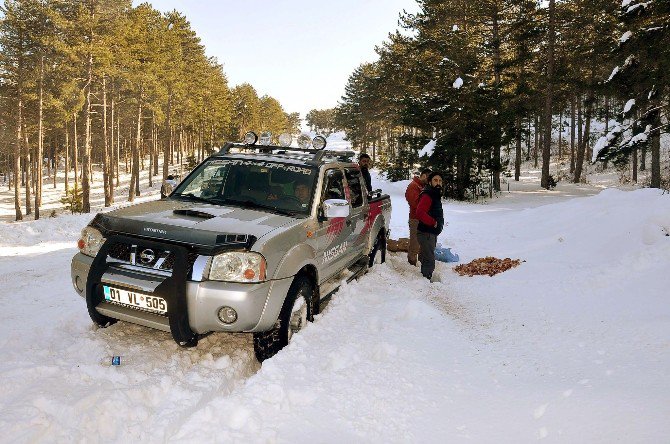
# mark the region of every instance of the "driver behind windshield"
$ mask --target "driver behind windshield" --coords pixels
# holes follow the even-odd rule
[[[304,183],[299,182],[294,185],[293,196],[300,201],[300,203],[304,205],[308,204],[311,196],[310,189],[308,185]],[[281,188],[282,187],[272,187],[272,189],[267,196],[267,200],[271,201],[280,200],[286,197],[291,197],[289,196],[285,196]]]
[[[303,204],[308,204],[310,199],[310,189],[307,184],[301,183],[295,184],[294,194],[301,202]]]

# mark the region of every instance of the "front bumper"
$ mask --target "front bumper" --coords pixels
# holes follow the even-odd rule
[[[187,280],[185,284],[185,296],[189,327],[194,333],[201,334],[215,331],[220,332],[259,332],[271,329],[275,324],[293,278],[287,278],[251,284],[214,281],[199,281]],[[89,287],[93,292],[100,291],[103,284],[151,295],[167,277],[128,269],[109,264],[103,270],[100,278],[93,277],[97,282],[88,282],[95,259],[79,253],[73,257],[71,265],[71,274],[73,286],[79,295],[86,299]],[[110,303],[102,300],[93,307],[101,315],[169,332],[171,331],[169,317]],[[218,310],[225,306],[232,307],[238,314],[237,320],[230,324],[224,324],[218,317]]]

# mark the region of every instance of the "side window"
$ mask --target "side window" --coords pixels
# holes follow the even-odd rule
[[[345,172],[347,181],[351,194],[351,203],[353,208],[359,207],[363,204],[363,200],[361,182],[361,172],[356,169],[346,169]]]
[[[345,199],[345,196],[343,182],[343,175],[341,171],[336,169],[326,171],[325,175],[323,195],[323,200],[332,199]]]

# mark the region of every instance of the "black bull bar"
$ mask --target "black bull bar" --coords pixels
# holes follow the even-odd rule
[[[170,331],[175,342],[184,347],[192,347],[198,344],[198,335],[190,329],[188,315],[188,308],[186,298],[186,286],[189,270],[188,255],[189,251],[186,247],[170,244],[169,249],[175,256],[171,277],[165,277],[152,294],[164,298],[167,303],[167,314],[169,322]],[[86,287],[86,300],[89,316],[99,327],[106,327],[116,322],[117,320],[101,314],[95,309],[103,300],[103,293],[101,283],[102,277],[108,268],[107,259],[111,246],[118,242],[124,242],[130,244],[137,243],[138,239],[120,235],[109,235],[93,261],[89,271]],[[165,248],[166,244],[142,238],[141,242],[143,247],[159,249]]]

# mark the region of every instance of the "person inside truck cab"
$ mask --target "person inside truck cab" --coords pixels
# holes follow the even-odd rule
[[[310,200],[311,195],[309,185],[302,183],[296,183],[294,191],[294,195],[299,199],[302,204],[308,204]]]

